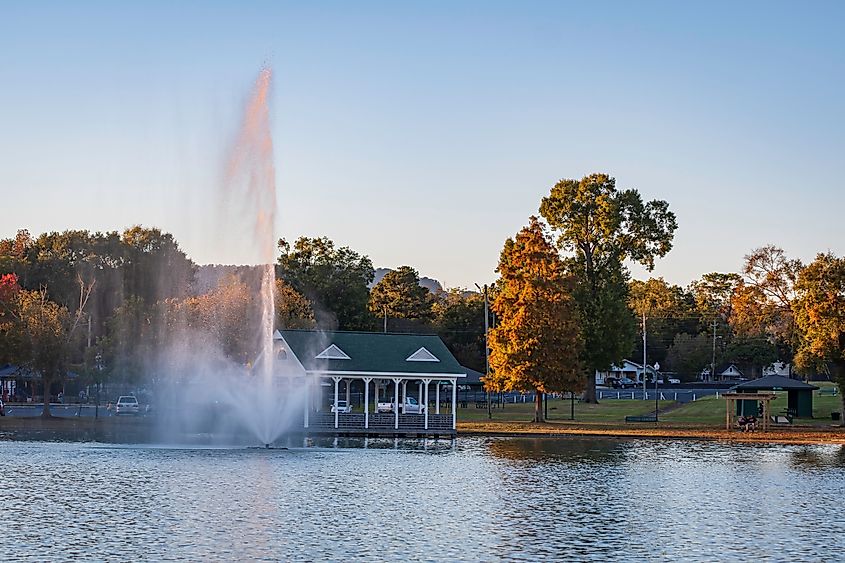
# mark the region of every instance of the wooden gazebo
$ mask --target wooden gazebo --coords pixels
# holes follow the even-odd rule
[[[762,414],[757,420],[761,422],[760,429],[764,431],[768,430],[770,419],[770,402],[778,396],[774,393],[729,392],[722,395],[726,402],[726,430],[732,429],[737,410],[737,401],[753,401],[756,403],[762,403]]]

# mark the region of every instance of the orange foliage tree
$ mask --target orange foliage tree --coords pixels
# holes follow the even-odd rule
[[[484,383],[493,390],[536,391],[535,422],[543,422],[542,394],[548,392],[581,391],[586,383],[582,362],[583,342],[580,326],[578,309],[572,294],[574,282],[545,232],[544,225],[535,217],[531,217],[530,224],[505,243],[497,270],[500,274],[499,291],[492,306],[499,324],[490,332],[489,344],[491,373]]]

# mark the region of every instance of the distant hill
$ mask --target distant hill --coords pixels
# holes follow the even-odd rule
[[[426,277],[421,277],[420,280],[419,285],[428,289],[433,293],[443,291],[443,288],[439,281]],[[379,282],[388,272],[393,271],[389,268],[378,268],[374,270],[374,279],[369,287],[371,288]]]
[[[224,277],[232,275],[245,280],[250,280],[261,273],[255,266],[213,265],[201,265],[197,267],[190,294],[195,295],[202,295],[214,289]],[[419,284],[433,293],[444,291],[439,281],[428,277],[421,277]],[[379,268],[374,270],[374,281],[369,285],[370,289],[381,280],[392,269],[386,268]]]

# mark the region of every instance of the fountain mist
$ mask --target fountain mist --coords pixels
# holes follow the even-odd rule
[[[224,334],[220,326],[196,328],[189,319],[180,319],[175,335],[158,352],[154,370],[167,373],[169,381],[174,382],[173,399],[161,419],[167,439],[200,434],[227,441],[238,440],[246,434],[263,444],[271,444],[301,416],[300,390],[293,380],[280,373],[273,351],[275,277],[274,268],[275,247],[276,188],[269,106],[272,72],[264,68],[258,76],[246,105],[241,124],[226,161],[218,196],[220,231],[240,245],[237,254],[239,262],[251,266],[234,268],[241,274],[237,284],[209,299],[213,310],[238,310],[238,322],[228,324],[231,334]],[[241,343],[249,357],[232,357],[233,341]],[[225,311],[214,317],[223,324]],[[244,330],[230,329],[232,325],[239,327],[242,319]],[[248,287],[239,293],[230,289]]]

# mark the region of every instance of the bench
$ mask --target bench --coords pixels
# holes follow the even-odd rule
[[[627,416],[625,418],[625,423],[634,422],[657,422],[657,418],[655,414],[648,414],[650,415]]]
[[[819,390],[818,394],[819,396],[826,395],[836,396],[837,394],[837,387],[826,387],[828,388],[823,388]]]

